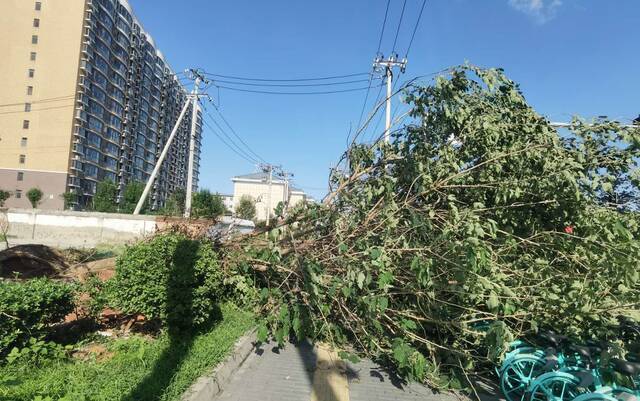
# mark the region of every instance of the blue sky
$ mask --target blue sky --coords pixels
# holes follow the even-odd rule
[[[568,121],[575,114],[589,118],[602,115],[627,121],[640,114],[640,0],[428,0],[409,58],[409,64],[402,80],[436,71],[468,61],[481,66],[502,67],[511,78],[519,82],[528,100],[541,113],[554,120]],[[387,0],[260,1],[254,0],[215,1],[205,0],[130,0],[138,17],[176,71],[191,67],[200,67],[211,73],[249,77],[291,79],[368,72],[376,52]],[[220,90],[220,109],[235,130],[261,157],[294,173],[297,184],[319,198],[325,191],[329,169],[344,151],[350,124],[356,125],[363,103],[365,92],[307,96],[277,96]],[[201,173],[201,186],[224,193],[232,191],[231,176],[255,171],[255,166],[230,151],[209,131],[205,129]],[[422,0],[408,0],[396,47],[401,56],[407,48]],[[381,51],[385,54],[390,52],[404,0],[392,0]],[[217,100],[218,90],[212,89],[209,93]]]

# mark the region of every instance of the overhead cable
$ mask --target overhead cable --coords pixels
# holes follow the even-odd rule
[[[359,91],[368,89],[368,87],[364,87],[348,89],[341,90],[327,91],[303,92],[277,92],[271,91],[253,90],[236,88],[214,84],[214,86],[224,89],[235,91],[244,92],[265,94],[280,95],[320,95],[340,93],[351,92]]]
[[[397,41],[402,23],[404,14],[405,12],[406,4],[407,0],[404,0],[402,9],[399,21],[396,32],[395,38],[394,40],[392,53],[395,53],[395,49],[396,47]]]
[[[418,28],[420,23],[425,6],[427,2],[427,0],[423,0],[422,6],[416,23],[414,27],[414,29],[404,58],[406,59],[408,56]]]
[[[208,73],[204,73],[204,75],[212,77],[217,77],[229,79],[249,81],[272,82],[293,82],[314,81],[318,81],[336,79],[347,78],[359,76],[369,75],[371,73],[365,72],[363,73],[358,73],[326,77],[310,78],[281,79],[252,78],[244,77],[233,76],[218,74]]]

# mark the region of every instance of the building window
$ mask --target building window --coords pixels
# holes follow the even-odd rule
[[[40,19],[36,18],[35,18],[33,22],[33,27],[37,27],[36,28],[40,26]]]
[[[23,181],[24,179],[24,173],[22,172],[18,172],[17,175],[17,181]]]
[[[30,123],[30,121],[28,120],[23,120],[23,129],[29,129]]]
[[[33,86],[28,86],[27,89],[27,95],[31,96],[32,94],[33,96]]]
[[[30,112],[31,110],[31,103],[25,103],[25,106],[24,111],[26,112]]]
[[[40,11],[41,9],[42,3],[38,1],[38,2],[35,3],[35,9],[36,11]]]
[[[22,191],[17,189],[16,191],[15,189],[15,198],[17,199],[21,199],[22,197]]]
[[[34,45],[38,43],[38,36],[36,35],[32,35],[32,44],[34,44]]]
[[[30,78],[34,78],[35,74],[35,70],[33,69],[29,69],[28,72],[28,77]]]
[[[26,159],[26,155],[19,155],[19,163],[21,164],[25,164]]]
[[[20,145],[21,143],[21,147],[26,147],[28,142],[28,138],[26,137],[22,137],[21,140]]]
[[[36,56],[37,56],[36,52],[31,52],[30,55],[30,59],[31,61],[35,61],[36,60]]]

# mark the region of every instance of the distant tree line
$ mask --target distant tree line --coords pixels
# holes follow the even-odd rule
[[[118,189],[115,183],[111,181],[103,181],[97,184],[96,193],[92,200],[91,210],[98,212],[115,213],[124,213],[128,214],[133,213],[137,204],[144,190],[144,184],[139,182],[131,182],[126,185],[120,202],[118,202]],[[202,189],[192,195],[192,212],[191,214],[193,218],[216,218],[226,213],[227,211],[221,196],[206,189]],[[143,206],[142,211],[143,214],[156,214],[172,216],[181,216],[184,214],[186,201],[186,191],[183,189],[176,189],[167,199],[164,207],[156,211],[151,211],[150,205],[148,199]]]

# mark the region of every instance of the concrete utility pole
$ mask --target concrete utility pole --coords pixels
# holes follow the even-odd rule
[[[390,143],[391,117],[391,100],[392,94],[393,72],[393,67],[399,67],[401,72],[404,73],[406,68],[407,59],[398,60],[398,55],[395,54],[386,59],[381,55],[376,58],[373,63],[374,71],[380,72],[384,71],[386,78],[387,87],[386,110],[386,122],[384,136],[385,143]]]
[[[196,76],[193,92],[192,105],[193,103],[192,112],[192,116],[189,148],[188,171],[184,217],[189,219],[191,215],[192,203],[193,177],[194,174],[195,150],[196,133],[198,110],[198,105],[199,97],[198,99],[199,86],[201,82],[201,77],[198,73]]]
[[[291,178],[295,177],[294,176],[293,174],[285,171],[282,171],[282,176],[284,180],[284,189],[283,200],[284,206],[283,213],[283,217],[287,215],[288,209],[290,204],[290,200],[291,192],[289,183]]]
[[[266,223],[267,227],[269,226],[270,222],[271,206],[272,192],[272,185],[273,167],[272,165],[268,165],[268,195],[267,206]]]
[[[189,106],[192,105],[193,109],[190,140],[188,174],[188,181],[186,190],[185,209],[185,218],[190,217],[194,167],[195,151],[196,127],[198,108],[198,100],[200,96],[206,96],[206,94],[199,94],[199,84],[208,82],[201,73],[196,70],[192,69],[187,71],[190,73],[190,78],[195,80],[194,88],[191,94],[187,95],[187,99],[178,119],[150,176],[146,184],[142,195],[134,211],[133,215],[139,215],[154,182],[182,121],[183,120]]]

